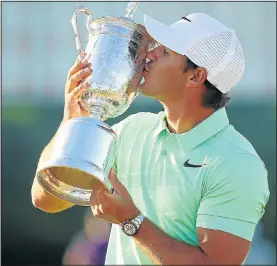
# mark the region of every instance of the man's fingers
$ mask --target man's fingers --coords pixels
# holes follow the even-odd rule
[[[103,204],[101,202],[101,194],[104,192],[100,189],[95,191],[94,191],[91,196],[91,209],[94,216],[100,218],[104,215]]]
[[[99,205],[95,205],[91,207],[92,212],[95,217],[100,217],[102,214],[103,216],[103,214],[99,208]]]
[[[81,59],[77,58],[74,64],[69,70],[67,76],[67,80],[70,79],[71,76],[73,75],[88,64],[88,61],[87,61],[83,59],[79,60]]]
[[[75,61],[73,66],[69,69],[67,76],[67,79],[71,79],[69,78],[76,73],[81,69],[88,65],[88,61],[86,57],[86,53],[83,53],[82,56],[77,56],[76,61]]]
[[[88,82],[84,82],[82,83],[78,86],[74,88],[72,92],[70,92],[69,96],[71,99],[72,100],[78,100],[79,98],[88,88],[89,87]]]
[[[109,175],[109,179],[110,183],[114,189],[113,193],[114,192],[121,194],[123,196],[128,195],[128,193],[126,189],[123,184],[119,181],[117,177],[114,169],[112,168]]]
[[[100,204],[99,203],[98,208],[102,215],[103,214],[104,214],[103,206],[104,205]]]
[[[92,71],[90,67],[91,66],[90,64],[85,68],[78,71],[78,72],[71,76],[71,78],[67,81],[68,83],[66,87],[67,93],[70,93],[74,88],[80,84],[80,82],[87,78],[90,74],[91,76]]]

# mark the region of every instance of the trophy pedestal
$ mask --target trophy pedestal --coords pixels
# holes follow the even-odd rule
[[[38,169],[37,176],[38,181],[45,190],[59,198],[78,205],[89,206],[90,202],[91,193],[95,190],[101,187],[109,189],[108,177],[110,170],[114,163],[115,153],[115,141],[116,135],[108,125],[92,118],[74,118],[65,123],[60,129],[56,135],[51,158]]]
[[[54,168],[49,168],[49,170],[53,176],[54,176],[60,181],[68,185],[82,189],[87,190],[92,190],[100,188],[100,187],[104,185],[102,183],[95,175],[89,174],[83,171],[78,170],[78,169],[63,167],[52,167]],[[102,178],[102,173],[98,173],[97,176],[101,175]]]

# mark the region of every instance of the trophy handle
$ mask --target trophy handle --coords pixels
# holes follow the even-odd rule
[[[88,14],[87,27],[87,28],[89,32],[89,27],[88,29],[89,24],[93,19],[92,20],[92,16],[87,7],[81,7],[77,6],[79,7],[74,11],[71,21],[73,28],[76,44],[77,52],[78,50],[79,55],[81,55],[82,51],[83,51],[79,35],[77,24],[77,19],[78,15],[80,12],[84,12],[87,16]]]

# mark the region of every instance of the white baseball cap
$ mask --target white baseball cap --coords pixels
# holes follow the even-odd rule
[[[245,59],[243,50],[234,30],[227,27],[212,17],[202,13],[193,13],[183,18],[172,25],[168,26],[146,15],[144,17],[145,28],[152,37],[159,43],[179,54],[187,56],[193,63],[200,67],[204,67],[207,71],[207,80],[219,90],[223,93],[226,93],[234,87],[240,79],[243,74],[245,67]]]

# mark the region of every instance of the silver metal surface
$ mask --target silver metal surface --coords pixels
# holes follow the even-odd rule
[[[126,111],[138,94],[138,89],[140,85],[145,64],[147,51],[154,45],[152,40],[145,30],[143,26],[135,24],[130,20],[126,18],[110,17],[104,17],[94,20],[90,25],[89,40],[85,51],[88,55],[88,60],[92,65],[93,74],[85,80],[89,83],[89,90],[81,97],[81,103],[85,109],[89,111],[91,116],[104,121],[108,118],[117,117]]]
[[[148,34],[143,26],[133,22],[132,18],[137,7],[137,2],[128,3],[126,17],[104,17],[92,20],[92,15],[86,7],[80,7],[75,10],[72,19],[77,51],[81,54],[82,50],[77,24],[77,16],[81,11],[88,15],[87,28],[89,32],[89,36],[85,51],[94,73],[85,80],[89,83],[89,89],[81,96],[80,103],[89,113],[89,117],[75,118],[68,121],[61,127],[55,138],[54,147],[50,158],[38,169],[37,178],[42,187],[54,195],[64,200],[80,205],[90,205],[91,192],[101,186],[109,189],[107,179],[110,170],[113,165],[115,156],[115,134],[109,126],[103,122],[107,119],[118,116],[125,112],[138,94],[138,89],[141,81],[146,59],[146,53],[156,44]]]
[[[87,16],[88,15],[87,25],[87,29],[89,24],[92,20],[92,16],[88,9],[85,7],[78,7],[74,12],[71,21],[74,33],[76,45],[77,50],[80,56],[83,49],[82,48],[80,39],[78,29],[77,22],[77,18],[80,12],[84,12]]]
[[[74,118],[65,123],[60,129],[55,137],[51,154],[47,161],[42,163],[38,172],[37,177],[40,184],[49,192],[60,198],[79,205],[89,205],[89,200],[93,189],[103,186],[109,189],[107,180],[109,172],[114,163],[115,153],[115,145],[116,135],[108,125],[95,119],[81,117],[83,118]]]
[[[139,2],[135,1],[130,1],[127,5],[126,9],[126,13],[125,17],[127,17],[133,19],[134,17],[135,12],[138,6]]]

